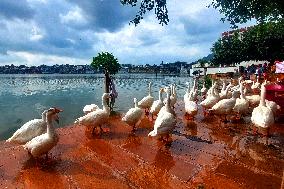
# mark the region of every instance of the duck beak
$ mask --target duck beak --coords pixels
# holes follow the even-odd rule
[[[55,113],[59,113],[64,111],[63,110],[58,108],[55,108]]]

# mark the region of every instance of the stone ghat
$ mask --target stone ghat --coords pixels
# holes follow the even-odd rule
[[[271,134],[269,138],[253,134],[249,124],[243,123],[237,123],[219,124],[219,120],[213,116],[204,118],[201,111],[194,122],[185,120],[182,111],[183,104],[179,103],[176,107],[178,122],[177,126],[172,136],[173,141],[170,146],[166,146],[156,139],[147,136],[155,123],[146,118],[142,122],[135,133],[131,133],[131,127],[120,121],[121,115],[113,115],[105,127],[110,129],[100,137],[91,136],[91,131],[83,126],[75,125],[57,129],[60,139],[58,145],[52,149],[48,162],[43,158],[38,162],[30,158],[28,154],[22,147],[0,142],[0,188],[117,188],[180,188],[271,188],[275,189],[283,187],[284,153],[284,125],[277,124],[270,130]]]

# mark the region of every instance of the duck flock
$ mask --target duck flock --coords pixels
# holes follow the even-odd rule
[[[241,76],[235,84],[233,80],[213,81],[211,87],[207,90],[204,81],[201,89],[198,88],[198,78],[194,79],[193,87],[191,89],[190,82],[184,95],[184,106],[185,118],[189,120],[193,120],[197,114],[199,109],[199,104],[202,107],[204,116],[213,115],[219,116],[223,122],[228,121],[228,115],[234,115],[239,119],[243,116],[250,115],[252,123],[257,127],[267,129],[274,123],[280,109],[279,105],[272,101],[265,100],[266,86],[270,83],[266,81],[260,83],[258,79],[256,82],[249,80],[244,80]],[[121,119],[132,127],[134,132],[140,123],[146,116],[154,122],[153,130],[147,136],[156,137],[167,144],[171,139],[171,135],[177,123],[176,113],[174,108],[178,98],[175,84],[160,88],[159,93],[159,98],[155,101],[151,91],[152,83],[150,81],[148,95],[143,98],[139,101],[135,98],[133,99],[134,103],[134,107],[129,109]],[[26,123],[13,134],[6,142],[15,143],[23,146],[31,156],[37,158],[48,153],[58,143],[58,136],[54,127],[53,122],[59,120],[58,114],[63,111],[58,108],[50,108],[42,113],[42,119],[34,119]],[[95,104],[86,105],[83,110],[85,115],[76,119],[74,123],[86,126],[92,128],[93,135],[101,135],[103,130],[102,126],[107,122],[110,115],[110,109],[108,105],[108,100],[112,95],[108,93],[102,94],[102,108]],[[163,93],[166,93],[166,98],[163,100]]]

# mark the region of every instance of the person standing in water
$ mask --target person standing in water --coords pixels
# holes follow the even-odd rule
[[[112,112],[115,102],[115,100],[118,96],[118,94],[115,88],[115,85],[113,80],[114,80],[112,76],[110,79],[109,88],[109,90],[111,95],[110,104],[110,108]]]

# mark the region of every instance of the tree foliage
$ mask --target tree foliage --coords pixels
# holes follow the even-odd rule
[[[204,59],[199,59],[197,62],[199,63],[201,67],[205,67],[205,64],[210,62]]]
[[[223,37],[218,39],[218,41],[214,43],[211,49],[214,55],[212,61],[215,66],[220,64],[225,65],[233,65],[242,61],[257,60],[264,60],[273,61],[276,59],[284,59],[284,20],[275,23],[273,22],[263,23],[247,29],[248,30],[240,34],[240,30],[236,30],[232,35]]]
[[[236,27],[236,24],[244,23],[252,19],[256,19],[260,23],[279,20],[284,18],[284,5],[283,0],[212,0],[211,4],[209,5],[216,9],[225,16],[222,21],[228,20],[233,27]],[[154,9],[157,18],[160,24],[166,24],[169,22],[167,6],[166,6],[168,0],[121,0],[119,1],[124,5],[130,5],[133,7],[140,3],[140,8],[134,19],[130,22],[135,24],[135,26],[140,23],[146,13]]]
[[[159,22],[159,24],[165,24],[167,25],[169,21],[168,14],[168,12],[166,4],[166,0],[140,0],[140,8],[134,19],[129,22],[136,24],[135,25],[135,26],[139,24],[142,19],[143,19],[146,12],[151,11],[154,9],[156,16]],[[120,0],[120,2],[124,5],[131,5],[132,7],[137,6],[138,0]]]
[[[239,24],[244,23],[252,19],[256,19],[259,23],[262,23],[272,21],[276,21],[284,18],[284,5],[283,0],[212,0],[211,7],[212,5],[215,9],[219,9],[220,14],[224,14],[225,18],[222,18],[223,22],[225,19],[230,22],[232,26],[236,27],[236,24]]]
[[[103,53],[99,53],[96,57],[93,57],[93,61],[92,61],[91,65],[93,68],[102,70],[106,73],[112,74],[116,74],[120,69],[121,67],[119,63],[118,62],[117,58],[115,58],[111,53],[105,52],[101,52]]]

